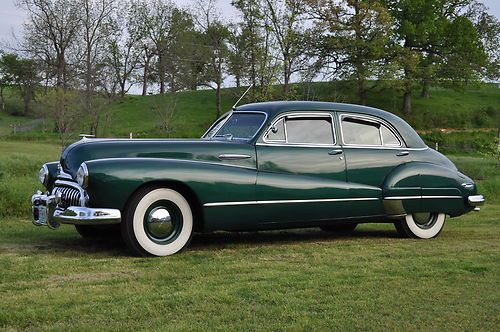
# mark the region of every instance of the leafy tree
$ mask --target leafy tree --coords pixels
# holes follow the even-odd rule
[[[440,80],[442,84],[450,84],[465,83],[478,78],[481,70],[486,64],[487,57],[480,39],[474,26],[464,11],[475,2],[472,0],[385,0],[387,6],[395,21],[395,31],[398,42],[401,48],[399,60],[402,66],[403,113],[407,114],[411,113],[411,92],[414,82],[422,82],[422,96],[427,97],[429,85]]]
[[[5,106],[4,89],[9,86],[13,85],[14,81],[13,73],[11,71],[11,67],[10,63],[15,61],[16,56],[12,54],[8,54],[0,53],[0,101],[2,105],[2,111],[5,111]]]
[[[265,0],[265,11],[270,23],[270,28],[273,33],[279,49],[281,57],[283,77],[283,90],[285,97],[290,93],[290,81],[293,74],[304,68],[304,61],[308,61],[304,56],[304,50],[305,40],[302,32],[304,29],[303,23],[305,11],[304,0],[287,0],[283,1],[273,0]]]
[[[380,2],[372,0],[352,0],[346,1],[324,0],[308,0],[311,15],[315,22],[314,33],[317,37],[313,38],[312,53],[317,55],[318,61],[316,65],[319,69],[325,69],[339,77],[350,80],[354,79],[357,84],[358,103],[366,104],[368,91],[376,85],[368,83],[368,80],[379,77],[386,77],[391,73],[387,61],[390,54],[391,40],[392,20],[389,13]]]
[[[226,71],[226,66],[227,58],[229,53],[227,43],[230,35],[228,27],[222,23],[219,13],[215,9],[215,0],[209,0],[201,1],[196,2],[196,11],[195,16],[196,22],[202,34],[203,41],[203,45],[200,45],[207,54],[206,65],[204,69],[204,80],[203,84],[215,90],[216,94],[216,119],[222,114],[221,107],[221,90]],[[210,83],[216,84],[214,88]]]
[[[28,115],[31,110],[31,102],[34,101],[36,88],[39,82],[38,71],[36,61],[29,59],[24,59],[15,54],[3,54],[0,64],[3,75],[6,79],[13,86],[17,88],[24,104],[24,115]]]

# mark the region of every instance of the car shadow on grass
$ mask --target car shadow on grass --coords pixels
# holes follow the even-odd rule
[[[273,246],[287,244],[302,244],[322,242],[330,242],[363,241],[369,239],[394,239],[399,237],[396,231],[387,227],[383,229],[360,229],[350,233],[336,233],[323,231],[318,228],[271,231],[235,232],[195,233],[186,251],[195,250],[210,250],[230,247],[233,248],[253,246]],[[123,241],[118,234],[112,237],[93,239],[86,239],[72,233],[55,233],[34,237],[32,232],[17,232],[0,242],[0,252],[36,252],[44,254],[49,253],[62,256],[89,255],[97,255],[101,257],[131,256]]]
[[[316,228],[311,229],[288,230],[278,231],[237,232],[220,232],[201,234],[195,234],[188,248],[199,250],[231,246],[232,247],[252,245],[257,245],[261,246],[300,243],[330,242],[351,241],[361,241],[364,239],[390,239],[399,238],[398,232],[389,229],[379,230],[372,229],[366,230],[356,230],[350,233],[340,233],[326,232]]]

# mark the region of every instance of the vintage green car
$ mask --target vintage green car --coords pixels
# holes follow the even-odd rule
[[[319,227],[326,231],[352,231],[358,223],[377,222],[393,223],[401,236],[417,238],[433,238],[442,230],[447,215],[454,217],[478,208],[485,201],[470,178],[459,172],[452,162],[440,153],[428,147],[411,127],[399,117],[378,109],[350,104],[315,102],[267,102],[240,106],[225,114],[213,124],[200,140],[150,139],[83,139],[68,147],[62,154],[60,161],[44,164],[40,171],[40,180],[46,188],[46,193],[38,192],[32,196],[34,223],[56,229],[61,224],[73,224],[83,236],[92,236],[104,231],[121,230],[122,237],[134,254],[163,256],[173,254],[187,246],[194,232],[271,230],[288,228]]]

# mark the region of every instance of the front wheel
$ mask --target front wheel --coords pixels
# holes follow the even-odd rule
[[[186,247],[191,238],[193,230],[193,215],[188,201],[178,192],[171,189],[163,188],[145,187],[137,192],[131,200],[126,209],[125,214],[125,218],[122,223],[122,235],[125,242],[134,254],[145,256],[149,255],[160,256],[165,256],[174,254]]]
[[[424,213],[416,213],[410,214],[405,216],[405,218],[395,223],[396,229],[401,236],[406,237],[425,239],[433,238],[437,236],[440,232],[444,226],[446,215],[443,213],[430,213],[426,212]]]

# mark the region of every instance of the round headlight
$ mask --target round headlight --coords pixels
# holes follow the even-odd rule
[[[49,173],[48,168],[45,163],[40,169],[39,172],[39,179],[42,184],[45,185],[47,184],[49,177]]]
[[[89,176],[87,167],[85,163],[82,163],[79,168],[76,175],[76,180],[79,185],[83,188],[86,188],[88,184],[88,178]]]

